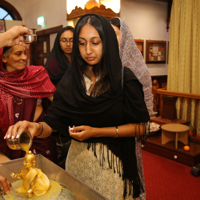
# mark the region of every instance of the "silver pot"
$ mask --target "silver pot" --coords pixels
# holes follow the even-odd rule
[[[31,132],[24,130],[26,131],[24,131],[20,134],[19,138],[12,139],[8,139],[6,140],[7,144],[10,149],[17,150],[21,149],[25,151],[27,150],[23,147],[28,146],[29,150],[32,144],[32,137],[30,133]]]
[[[30,44],[28,43],[33,43],[37,42],[37,37],[35,33],[35,30],[37,29],[28,29],[33,33],[31,34],[24,34],[24,43]]]

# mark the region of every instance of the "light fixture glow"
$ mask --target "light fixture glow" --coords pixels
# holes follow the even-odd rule
[[[41,16],[37,18],[37,25],[45,25],[45,20],[44,16]]]
[[[96,0],[99,4],[99,5],[103,4],[106,8],[108,8],[112,9],[115,13],[119,13],[120,11],[120,0]],[[71,13],[73,9],[75,9],[76,6],[81,8],[84,9],[86,4],[89,1],[87,0],[76,0],[70,1],[72,0],[65,0],[67,1],[66,5],[67,13],[69,14]]]

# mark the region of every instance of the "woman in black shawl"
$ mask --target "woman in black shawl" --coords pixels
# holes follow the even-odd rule
[[[65,72],[69,69],[71,61],[71,56],[73,44],[73,38],[74,28],[70,26],[69,26],[62,28],[57,34],[53,48],[48,57],[47,61],[45,65],[45,68],[48,73],[53,84],[56,86],[59,82],[63,76]],[[58,157],[58,162],[57,162],[60,167],[65,168],[65,163],[68,151],[70,144],[70,139],[65,137],[65,136],[57,132],[55,133],[56,137],[56,141]]]
[[[74,28],[70,26],[69,26],[62,28],[57,34],[53,48],[49,55],[46,63],[45,66],[44,66],[48,73],[52,82],[55,86],[58,84],[65,72],[69,69],[71,60],[71,56],[73,43],[73,38]]]
[[[135,154],[135,136],[147,137],[148,129],[146,125],[149,120],[149,115],[144,101],[144,97],[141,84],[129,68],[125,68],[122,72],[122,65],[120,60],[117,39],[114,31],[107,19],[102,16],[94,14],[89,14],[81,17],[75,28],[71,67],[65,74],[63,78],[60,82],[54,95],[54,100],[47,115],[43,118],[43,122],[39,123],[31,123],[26,121],[20,122],[9,128],[5,138],[16,137],[16,132],[20,132],[25,129],[29,130],[33,137],[47,137],[54,130],[58,130],[61,134],[70,135],[72,142],[68,154],[66,164],[66,170],[73,175],[102,194],[110,199],[136,199],[143,190],[137,167],[137,160]]]

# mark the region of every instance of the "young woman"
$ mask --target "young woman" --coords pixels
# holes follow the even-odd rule
[[[121,58],[122,63],[123,67],[127,67],[132,71],[142,84],[143,85],[143,89],[145,100],[146,105],[149,112],[150,113],[154,112],[153,111],[153,104],[152,87],[152,83],[150,74],[148,69],[145,63],[141,53],[138,48],[134,40],[130,30],[128,26],[124,20],[120,18],[113,18],[109,20],[116,34],[119,45],[120,58]],[[135,137],[136,145],[136,152],[138,167],[140,173],[143,186],[144,190],[144,192],[140,194],[140,198],[141,196],[144,200],[146,195],[145,189],[145,185],[143,167],[142,154],[142,150],[140,138]]]
[[[73,42],[73,38],[74,28],[70,26],[68,26],[66,27],[61,29],[58,33],[55,40],[54,45],[54,46],[48,57],[47,61],[45,65],[45,68],[47,71],[53,84],[56,86],[59,82],[64,74],[69,68],[70,67],[71,57]]]
[[[122,65],[120,60],[117,39],[114,31],[107,19],[102,16],[93,14],[89,14],[80,18],[75,28],[71,67],[65,74],[63,78],[60,82],[54,94],[54,100],[47,114],[40,124],[23,121],[10,127],[4,139],[19,136],[16,132],[20,132],[25,129],[29,130],[33,137],[48,137],[54,129],[63,134],[70,135],[72,139],[66,162],[66,170],[73,175],[105,196],[110,199],[116,200],[137,198],[143,190],[140,175],[137,168],[137,161],[135,151],[135,136],[145,137],[147,133],[146,125],[149,120],[149,115],[144,101],[144,97],[141,84],[132,72],[128,68],[124,67],[124,71],[122,76]]]
[[[0,61],[0,129],[0,151],[4,154],[11,159],[19,158],[24,156],[25,152],[21,150],[12,150],[7,147],[6,142],[3,138],[9,126],[14,124],[19,121],[23,120],[36,121],[40,121],[46,113],[47,110],[53,98],[53,91],[55,91],[55,88],[51,82],[48,75],[45,70],[42,66],[27,66],[26,63],[27,59],[26,50],[24,46],[16,45],[12,47],[4,47]],[[33,139],[32,151],[36,154],[41,154],[46,157],[55,162],[57,158],[56,152],[55,137],[51,136],[45,139]]]
[[[71,57],[73,42],[73,38],[74,28],[70,26],[69,26],[62,28],[58,33],[55,40],[53,49],[52,49],[45,65],[45,68],[47,71],[53,84],[56,86],[59,82],[63,76],[65,72],[69,69],[71,61]],[[65,164],[66,158],[70,144],[70,138],[63,135],[62,135],[58,132],[53,135],[56,135],[56,141],[58,157],[58,165],[63,168],[65,168]]]

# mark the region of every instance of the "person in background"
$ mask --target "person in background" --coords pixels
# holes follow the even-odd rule
[[[124,20],[120,18],[113,18],[108,20],[110,21],[110,22],[115,31],[118,40],[119,46],[120,57],[122,62],[122,65],[127,67],[131,69],[138,79],[142,84],[145,98],[145,102],[147,106],[148,110],[150,114],[153,112],[153,103],[152,86],[152,82],[150,74],[142,55],[137,46],[134,40],[130,30],[128,26]]]
[[[47,71],[53,84],[56,86],[59,82],[65,73],[69,68],[70,67],[71,57],[73,42],[73,38],[74,28],[70,26],[66,26],[68,27],[65,27],[60,30],[59,31],[56,37],[53,48],[48,57],[47,61],[45,65],[45,68]]]
[[[148,69],[144,61],[143,57],[136,44],[134,40],[130,30],[128,26],[124,20],[120,18],[112,18],[108,20],[111,24],[116,34],[119,45],[120,58],[121,58],[122,63],[123,67],[125,66],[129,68],[135,75],[142,84],[143,85],[143,89],[145,100],[146,105],[150,115],[153,111],[153,102],[152,87],[152,83],[150,74]],[[142,179],[143,189],[144,187],[144,192],[140,194],[141,199],[146,199],[145,185],[143,168],[142,153],[142,148],[140,138],[135,137],[136,145],[136,152],[138,167]]]
[[[24,33],[31,34],[31,33],[28,28],[20,26],[15,26],[5,32],[0,34],[0,48],[4,47],[5,46],[22,45],[24,46],[25,44],[22,42],[24,38],[23,39],[23,35]],[[5,193],[5,194],[9,194],[9,192],[12,188],[11,183],[5,177],[0,174],[0,182],[2,186]]]
[[[24,33],[31,34],[31,32],[27,27],[19,26],[14,26],[7,31],[3,33],[0,33],[0,48],[4,47],[5,46],[21,45],[25,46],[26,44],[22,41],[24,40],[23,35]]]
[[[55,89],[54,85],[52,84],[46,71],[43,66],[27,66],[26,63],[27,60],[26,49],[24,46],[15,45],[11,47],[3,47],[2,58],[0,61],[0,129],[0,148],[1,152],[9,158],[14,159],[22,157],[25,155],[25,152],[21,150],[12,150],[7,146],[6,142],[3,138],[9,126],[14,124],[22,120],[36,121],[39,122],[46,113],[53,99],[53,93]],[[32,152],[35,154],[41,154],[56,163],[57,160],[55,136],[51,136],[45,139],[41,139],[35,138],[31,147]]]
[[[60,81],[54,95],[54,100],[46,115],[40,124],[26,121],[21,121],[8,129],[5,138],[18,137],[17,132],[24,130],[29,130],[33,137],[46,137],[50,135],[54,129],[63,134],[70,135],[72,139],[66,162],[66,170],[71,174],[102,194],[111,200],[134,199],[138,197],[143,190],[141,182],[141,177],[137,168],[137,161],[135,153],[135,137],[146,137],[149,131],[148,122],[150,119],[149,114],[144,101],[144,96],[141,84],[129,68],[125,67],[122,75],[122,66],[119,54],[118,42],[114,31],[107,19],[101,15],[89,14],[80,18],[75,28],[73,46],[71,66]]]
[[[71,61],[71,57],[73,42],[73,38],[74,28],[70,26],[69,26],[62,28],[58,33],[55,40],[53,48],[48,57],[47,61],[45,65],[45,68],[47,71],[53,84],[56,86],[59,82],[67,70],[69,69]],[[70,139],[61,134],[57,132],[53,134],[56,135],[56,141],[58,156],[58,165],[63,168],[65,168],[65,164],[66,158],[70,144]]]

